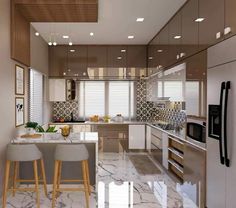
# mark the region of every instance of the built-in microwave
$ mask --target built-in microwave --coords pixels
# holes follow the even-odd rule
[[[186,131],[187,139],[188,140],[193,143],[197,145],[202,147],[206,147],[206,124],[205,120],[199,119],[189,119],[188,117],[187,122],[187,127]]]

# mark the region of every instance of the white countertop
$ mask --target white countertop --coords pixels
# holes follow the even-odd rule
[[[40,138],[21,138],[20,136],[12,140],[11,143],[98,143],[98,133],[96,132],[81,132],[79,133],[71,133],[67,139],[63,139],[65,138],[59,133],[42,133]]]
[[[131,121],[115,122],[116,121],[105,122],[101,121],[97,122],[85,121],[84,123],[82,122],[52,122],[48,124],[51,125],[113,125],[111,124],[116,125],[144,125],[147,123],[145,122],[135,121]]]

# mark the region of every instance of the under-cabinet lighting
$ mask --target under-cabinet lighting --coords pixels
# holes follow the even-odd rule
[[[195,19],[195,22],[200,22],[204,21],[205,18],[199,18]]]
[[[53,44],[55,46],[58,44],[54,41]]]
[[[48,42],[48,45],[51,46],[52,44],[52,42]]]

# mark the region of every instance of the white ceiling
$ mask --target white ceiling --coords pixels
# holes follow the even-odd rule
[[[99,6],[98,23],[32,23],[33,26],[48,43],[50,34],[54,34],[57,44],[68,44],[69,40],[62,38],[62,35],[69,35],[73,44],[147,44],[155,35],[167,22],[173,15],[187,0],[99,0]],[[144,22],[136,22],[136,17],[145,17]],[[135,35],[134,39],[128,39],[128,35]],[[94,33],[93,37],[89,36],[90,32]]]

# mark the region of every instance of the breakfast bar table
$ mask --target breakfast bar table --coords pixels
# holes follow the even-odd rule
[[[97,181],[97,177],[98,157],[98,132],[81,132],[79,133],[72,133],[65,139],[60,133],[43,133],[37,136],[39,137],[37,138],[30,137],[26,138],[19,137],[12,139],[11,143],[16,145],[25,144],[36,144],[42,153],[44,158],[45,168],[47,181],[48,185],[53,183],[54,163],[54,155],[55,149],[57,144],[66,144],[70,145],[77,144],[84,144],[88,150],[89,154],[89,167],[90,173],[91,185],[95,185]],[[81,166],[75,162],[64,162],[62,168],[62,178],[67,179],[67,178],[72,179],[81,179],[82,175]],[[19,174],[20,178],[25,180],[33,178],[32,169],[32,164],[29,162],[21,162],[19,170]],[[77,153],[80,154],[80,152]]]

